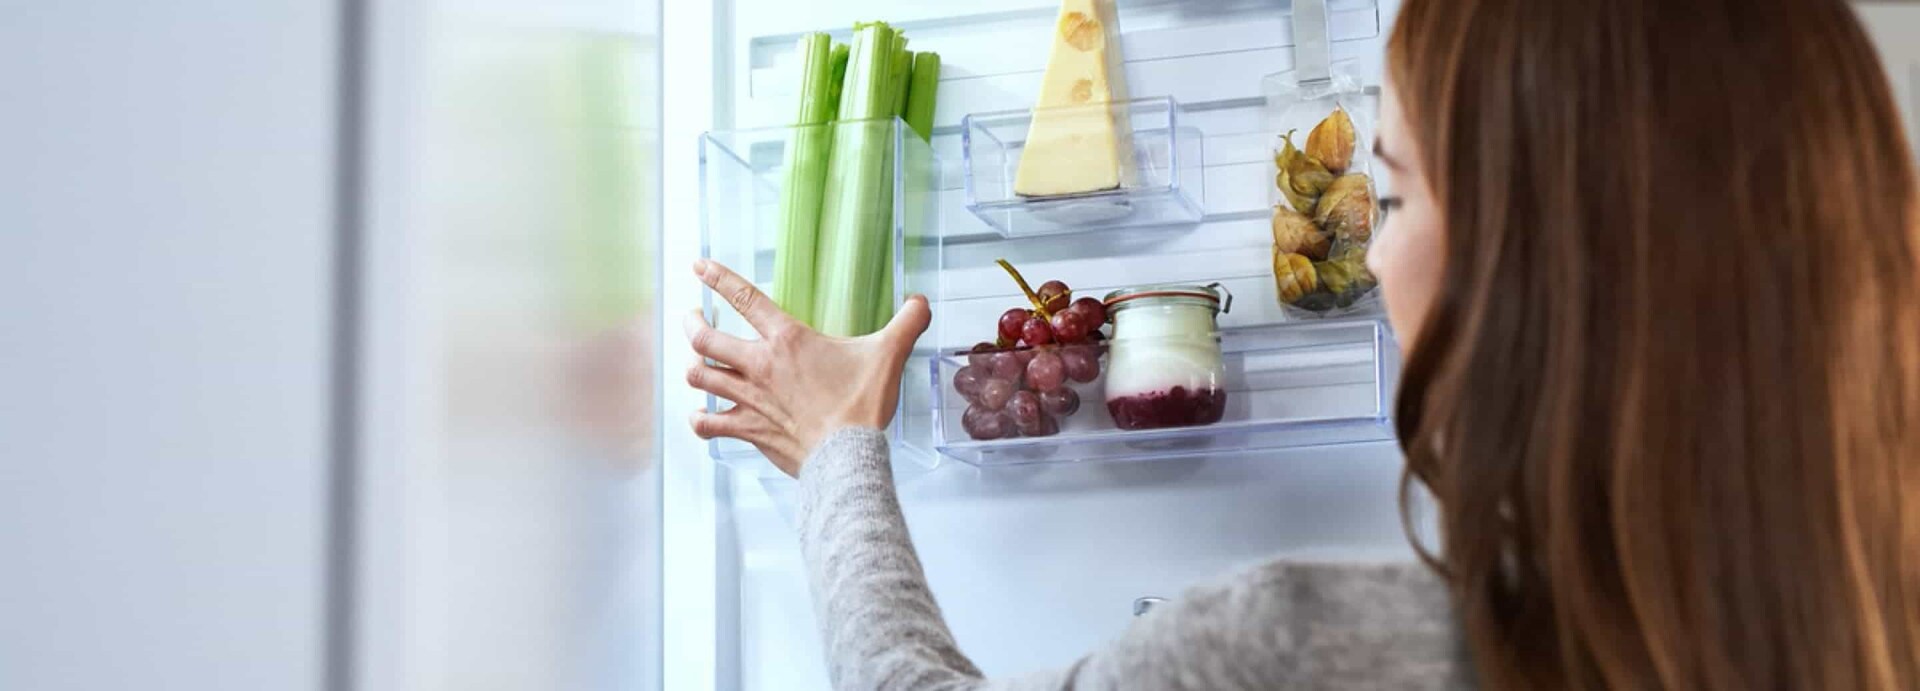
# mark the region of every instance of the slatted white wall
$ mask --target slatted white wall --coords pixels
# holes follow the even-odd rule
[[[1061,279],[1085,295],[1142,283],[1222,281],[1236,296],[1235,313],[1222,319],[1225,327],[1284,321],[1274,294],[1267,215],[1271,177],[1267,157],[1273,133],[1262,130],[1260,87],[1263,76],[1291,69],[1293,39],[1286,2],[1279,0],[1209,0],[1121,3],[1122,49],[1129,89],[1135,97],[1171,96],[1188,109],[1186,122],[1204,133],[1205,224],[1186,230],[1117,231],[1005,241],[965,208],[959,123],[967,113],[1027,109],[1037,96],[1057,11],[1056,3],[971,2],[972,13],[947,16],[920,12],[928,2],[873,9],[876,17],[909,17],[895,23],[909,35],[911,49],[939,51],[944,64],[933,148],[941,161],[940,228],[952,241],[936,296],[939,346],[962,346],[991,337],[994,316],[1019,301],[1016,287],[991,262],[1006,256],[1034,280]],[[826,16],[789,16],[754,3],[771,15],[740,19],[743,29],[765,32],[740,37],[734,51],[733,122],[740,128],[777,126],[789,121],[795,103],[798,66],[793,47],[802,32],[828,29],[845,41],[851,30],[817,22]],[[1328,12],[1335,61],[1348,60],[1369,83],[1378,84],[1381,40],[1394,5],[1364,0],[1334,0]],[[840,2],[837,9],[873,3]]]

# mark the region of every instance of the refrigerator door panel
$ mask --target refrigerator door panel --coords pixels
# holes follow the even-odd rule
[[[661,682],[661,515],[658,388],[659,316],[659,6],[656,0],[487,0],[483,2],[372,3],[368,78],[364,336],[359,601],[355,619],[359,689],[657,689]]]
[[[339,46],[334,2],[223,0],[183,4],[82,1],[7,5],[0,16],[0,249],[0,555],[0,689],[306,690],[324,688],[327,670],[329,478],[334,462],[330,379],[339,364],[330,341],[334,311],[333,69]]]

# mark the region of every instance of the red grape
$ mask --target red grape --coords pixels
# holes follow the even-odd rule
[[[1085,338],[1088,328],[1081,312],[1070,309],[1054,313],[1050,323],[1055,340],[1063,344],[1078,343]]]
[[[1086,383],[1096,380],[1100,373],[1097,348],[1082,345],[1063,348],[1060,356],[1066,376],[1076,382]]]
[[[1032,437],[1038,437],[1051,436],[1059,432],[1059,421],[1053,416],[1048,414],[1043,410],[1035,413],[1035,417],[1024,419],[1009,415],[1014,427],[1021,436]]]
[[[1032,314],[1030,310],[1019,308],[1012,308],[1003,313],[1000,317],[998,323],[998,333],[1001,338],[1010,342],[1019,340],[1022,336],[1022,329],[1029,318]]]
[[[1017,392],[1006,402],[1005,411],[1011,415],[1016,426],[1025,433],[1026,429],[1038,427],[1038,422],[1043,414],[1039,398],[1031,391],[1022,390]]]
[[[1042,284],[1036,292],[1048,313],[1055,313],[1068,309],[1071,301],[1071,291],[1066,284],[1056,279]]]
[[[959,369],[954,375],[953,384],[955,390],[968,400],[972,401],[976,400],[984,380],[984,369],[973,366],[966,366]]]
[[[978,440],[991,440],[1010,436],[1014,431],[1014,426],[1009,416],[1002,412],[985,410],[975,407],[969,407],[962,415],[962,426],[969,436]]]
[[[1045,345],[1053,342],[1053,332],[1046,319],[1042,318],[1036,314],[1025,322],[1022,332],[1022,339],[1027,345],[1034,346]]]
[[[1079,395],[1072,388],[1062,387],[1058,389],[1040,392],[1039,397],[1043,410],[1054,416],[1062,418],[1074,414],[1079,408],[1081,401]]]
[[[977,399],[978,405],[985,410],[996,411],[1000,410],[1007,405],[1010,399],[1016,396],[1014,382],[1005,379],[991,378],[986,380],[981,384]]]
[[[991,353],[997,350],[993,344],[982,342],[975,345],[970,351],[968,355],[968,362],[970,366],[984,368],[989,365]]]
[[[1037,348],[1029,347],[1023,347],[1023,348],[1013,351],[1023,369],[1029,364],[1038,352]]]
[[[1050,391],[1061,387],[1065,379],[1064,366],[1059,356],[1050,351],[1044,351],[1037,354],[1028,365],[1026,369],[1027,382],[1032,389],[1039,391]]]
[[[1011,383],[1016,383],[1020,380],[1025,364],[1015,352],[1002,351],[991,355],[989,359],[989,372],[992,377],[1003,379]]]
[[[1107,321],[1106,307],[1100,300],[1090,297],[1084,297],[1072,302],[1070,310],[1078,312],[1087,323],[1089,331],[1096,330]]]

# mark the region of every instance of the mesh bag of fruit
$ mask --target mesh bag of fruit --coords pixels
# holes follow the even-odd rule
[[[1345,316],[1379,310],[1375,280],[1364,263],[1377,217],[1375,178],[1371,150],[1373,126],[1380,105],[1377,91],[1365,89],[1349,64],[1335,64],[1331,80],[1301,84],[1290,71],[1268,76],[1262,84],[1266,102],[1263,124],[1272,133],[1272,259],[1276,296],[1288,318],[1300,319]]]

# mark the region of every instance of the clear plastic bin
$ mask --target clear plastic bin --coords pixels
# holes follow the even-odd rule
[[[782,202],[794,141],[812,137],[829,137],[837,143],[859,138],[886,144],[884,170],[875,179],[890,185],[890,220],[893,260],[888,312],[909,294],[918,292],[938,301],[938,196],[940,171],[929,145],[898,119],[833,123],[829,125],[712,132],[701,137],[702,255],[724,263],[770,294],[782,225]],[[706,315],[721,331],[744,338],[758,338],[750,326],[709,291],[703,304]],[[749,445],[732,439],[716,439],[709,443],[710,455],[724,463],[759,462],[760,453]],[[918,447],[906,445],[908,414],[899,414],[891,431],[897,450],[919,450],[894,456],[931,464],[922,429]],[[928,391],[918,377],[907,377],[901,397],[901,410],[929,410]],[[910,362],[908,372],[922,372],[931,353]],[[725,402],[709,395],[709,410],[722,410]]]
[[[1046,197],[1024,197],[1015,192],[1015,182],[1036,110],[1025,110],[975,114],[965,116],[962,126],[966,204],[969,211],[1009,237],[1140,227],[1189,227],[1200,222],[1205,211],[1202,132],[1183,123],[1183,109],[1173,99],[1164,97],[1048,110],[1054,118],[1113,118],[1122,141],[1121,185],[1115,189]]]
[[[1080,410],[1061,419],[1057,435],[973,440],[961,423],[969,402],[953,388],[956,372],[969,365],[969,352],[947,351],[935,359],[928,370],[935,407],[932,412],[936,449],[944,455],[980,467],[1064,462],[1144,460],[1389,440],[1395,437],[1390,417],[1398,366],[1397,348],[1385,324],[1376,320],[1323,320],[1310,322],[1225,330],[1220,337],[1225,371],[1225,411],[1219,422],[1208,425],[1127,431],[1115,427],[1103,396],[1108,359],[1102,354],[1100,378],[1088,383],[1069,383],[1080,396]]]

